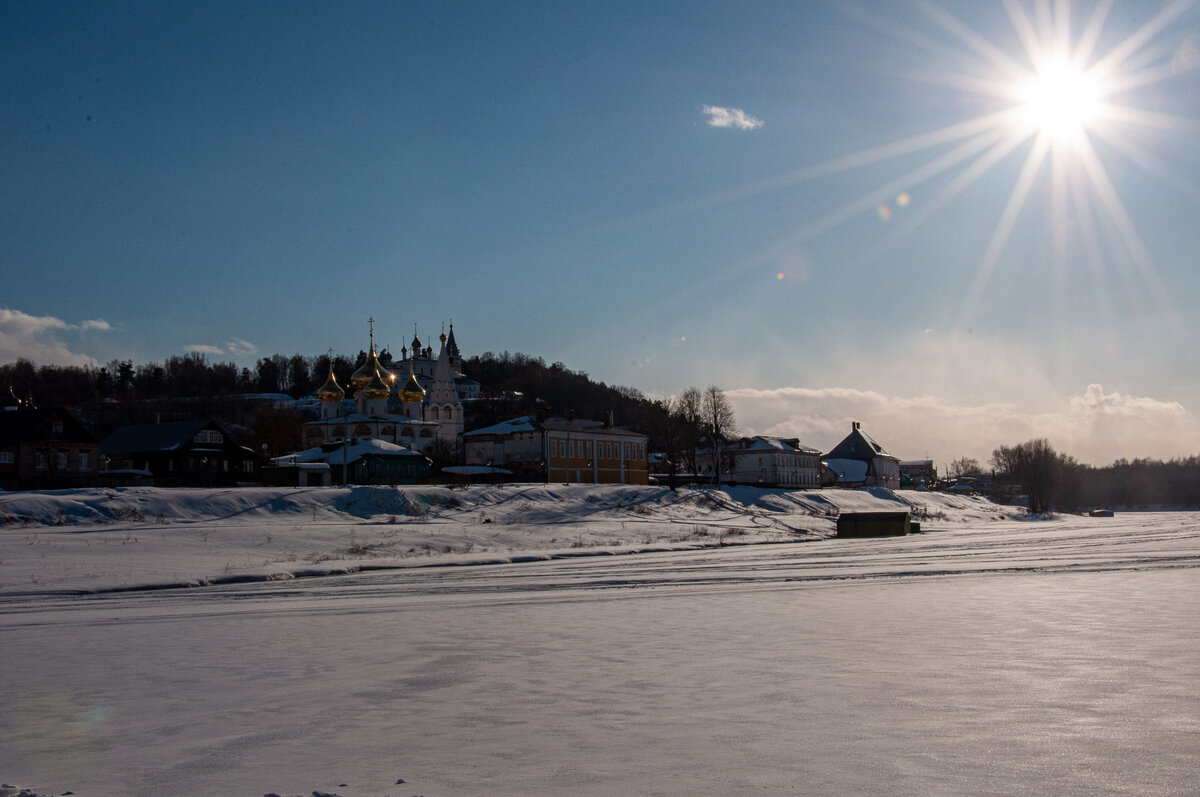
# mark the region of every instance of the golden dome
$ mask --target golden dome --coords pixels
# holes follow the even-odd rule
[[[396,378],[380,364],[372,341],[368,355],[362,366],[355,371],[351,378],[351,383],[356,390],[362,390],[377,376],[390,387]]]
[[[364,396],[369,399],[387,398],[390,393],[390,387],[377,369],[370,380],[362,389]]]
[[[343,400],[345,396],[345,391],[338,384],[336,380],[331,361],[329,375],[325,383],[318,389],[317,394],[320,400],[324,402],[339,402]]]
[[[399,395],[403,402],[408,403],[422,402],[424,400],[425,392],[416,379],[412,367],[412,363],[410,360],[410,372],[407,382],[401,390]]]

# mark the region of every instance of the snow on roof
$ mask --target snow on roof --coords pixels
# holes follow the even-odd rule
[[[370,454],[392,456],[401,456],[424,457],[424,455],[408,447],[373,438],[354,439],[346,444],[328,448],[320,446],[277,458],[276,463],[282,466],[291,466],[303,463],[324,462],[331,464],[353,463]]]
[[[864,460],[852,459],[826,459],[825,463],[837,476],[837,483],[856,483],[865,481],[868,468],[868,462]]]
[[[536,431],[543,428],[539,423],[529,416],[521,416],[487,427],[467,432],[463,436],[476,436],[502,434],[510,434],[518,432]]]
[[[758,450],[774,450],[797,451],[805,453],[820,454],[820,451],[800,444],[793,438],[784,439],[779,437],[758,435],[751,438],[742,446],[741,450],[753,451]]]

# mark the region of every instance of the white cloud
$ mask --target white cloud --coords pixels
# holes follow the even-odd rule
[[[109,330],[109,324],[102,320],[90,320],[78,325],[73,325],[53,316],[33,316],[18,310],[0,308],[0,362],[12,362],[22,357],[40,365],[48,364],[67,365],[97,365],[97,361],[90,356],[72,351],[63,338],[65,334],[91,330]]]
[[[247,341],[239,339],[234,339],[223,346],[208,344],[192,344],[185,347],[185,351],[218,356],[252,356],[258,351],[255,345]]]
[[[702,111],[708,117],[707,124],[712,127],[733,128],[744,130],[750,130],[763,126],[764,121],[746,113],[741,109],[707,105],[702,105]]]
[[[239,339],[229,341],[226,345],[229,354],[237,356],[248,356],[256,354],[259,351],[255,345],[247,341]]]
[[[221,355],[226,352],[221,347],[205,344],[192,344],[184,347],[186,352],[216,355]]]
[[[1106,465],[1119,458],[1148,457],[1166,459],[1200,452],[1200,419],[1176,402],[1104,392],[1101,386],[1093,383],[1081,394],[1072,396],[1049,410],[1008,402],[970,403],[928,395],[904,396],[845,388],[782,388],[771,390],[740,389],[727,391],[743,433],[799,437],[802,443],[828,451],[849,432],[851,420],[861,421],[863,429],[893,454],[903,459],[932,459],[944,463],[964,455],[986,461],[996,446],[1044,437],[1058,450],[1089,464]]]

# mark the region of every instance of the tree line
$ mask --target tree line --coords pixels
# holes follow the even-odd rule
[[[265,444],[272,455],[290,452],[287,447],[300,444],[302,421],[293,410],[266,405],[250,408],[235,399],[251,394],[285,394],[295,399],[310,395],[325,382],[331,366],[338,383],[347,390],[352,373],[366,360],[367,352],[360,351],[357,357],[333,356],[274,355],[258,359],[253,369],[230,362],[212,362],[204,353],[190,353],[136,366],[131,360],[113,360],[104,365],[37,365],[25,358],[0,366],[0,389],[7,384],[18,398],[33,397],[38,405],[80,409],[95,433],[102,437],[121,424],[212,417],[246,433],[257,449]],[[635,388],[593,381],[585,371],[573,371],[560,362],[548,364],[540,357],[506,351],[500,354],[489,352],[463,360],[463,371],[482,386],[480,398],[466,406],[466,429],[482,428],[517,416],[546,414],[606,421],[610,412],[615,423],[649,435],[651,450],[662,451],[682,469],[697,473],[695,449],[710,440],[729,441],[737,428],[731,407],[722,389],[712,386],[703,391],[691,386],[676,397],[654,400]],[[381,363],[403,378],[403,366],[386,349],[377,353]]]
[[[1010,446],[1000,446],[994,450],[991,461],[995,474],[994,494],[1000,499],[1011,499],[1019,495],[1025,496],[1030,513],[1040,514],[1056,510],[1068,512],[1099,508],[1200,507],[1200,457],[1195,456],[1164,461],[1147,459],[1119,460],[1104,468],[1079,463],[1073,457],[1055,450],[1047,439],[1041,438]],[[969,465],[971,461],[956,460],[950,467],[953,473],[956,465]]]
[[[135,365],[132,360],[113,360],[104,365],[37,365],[25,358],[0,366],[0,382],[21,398],[32,395],[40,405],[76,406],[90,400],[119,399],[152,399],[231,395],[241,393],[278,393],[297,398],[310,394],[327,379],[330,360],[327,356],[275,355],[258,359],[254,368],[239,367],[233,362],[211,362],[205,354],[193,352],[170,357],[164,361]],[[353,359],[340,355],[333,357],[333,369],[341,384],[345,385],[351,374],[367,358],[364,351]],[[385,350],[379,357],[386,365],[392,360]]]

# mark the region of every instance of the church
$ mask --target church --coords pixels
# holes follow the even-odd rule
[[[366,361],[351,375],[349,387],[353,389],[353,402],[346,401],[346,390],[337,383],[331,364],[328,377],[317,393],[320,403],[320,418],[306,423],[305,444],[310,447],[351,439],[377,439],[409,447],[430,456],[436,451],[457,452],[464,429],[464,400],[478,396],[479,384],[461,374],[462,358],[454,336],[453,325],[439,336],[440,348],[435,359],[431,346],[426,348],[415,334],[411,346],[402,348],[401,367],[407,370],[400,388],[396,389],[399,377],[380,362],[374,340],[374,319],[370,319],[370,344]]]

